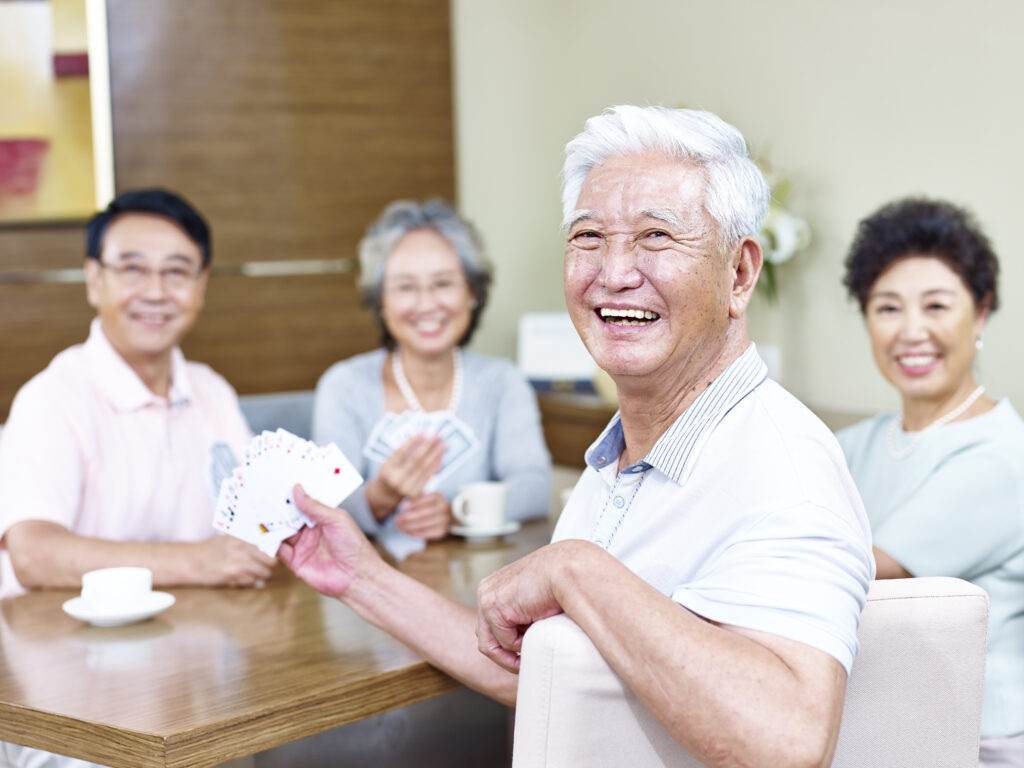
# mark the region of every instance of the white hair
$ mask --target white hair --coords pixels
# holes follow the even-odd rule
[[[705,177],[705,208],[719,226],[723,243],[731,243],[745,236],[756,236],[768,208],[770,192],[763,176],[749,156],[744,138],[737,129],[710,112],[650,106],[619,105],[587,120],[583,131],[566,145],[562,179],[563,227],[567,227],[574,212],[585,179],[591,169],[611,157],[649,152],[660,152],[690,164],[701,170]]]

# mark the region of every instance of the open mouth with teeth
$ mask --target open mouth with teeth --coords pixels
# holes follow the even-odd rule
[[[162,324],[167,322],[171,319],[171,315],[164,313],[152,313],[136,312],[132,314],[132,319],[147,324]]]
[[[898,358],[900,364],[906,367],[922,367],[928,365],[936,359],[936,355],[924,354],[917,355],[905,355]]]
[[[617,309],[602,307],[597,310],[597,313],[603,322],[614,325],[625,326],[636,326],[647,325],[661,318],[657,313],[649,310],[639,309]]]
[[[937,366],[939,360],[939,356],[934,354],[915,354],[911,355],[903,355],[897,356],[896,361],[902,371],[911,375],[922,375],[928,373]]]

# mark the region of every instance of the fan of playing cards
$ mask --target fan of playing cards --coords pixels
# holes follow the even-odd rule
[[[245,452],[241,463],[221,484],[212,527],[251,543],[267,554],[275,555],[281,542],[294,534],[304,526],[314,526],[313,522],[295,507],[292,490],[299,483],[310,496],[329,506],[337,506],[363,482],[363,478],[333,443],[323,447],[280,429],[275,432],[265,431],[253,439]]]
[[[363,455],[381,464],[409,439],[420,434],[439,435],[445,443],[445,450],[440,469],[429,481],[425,490],[429,492],[436,490],[439,484],[478,450],[479,441],[469,426],[450,411],[440,411],[428,412],[408,410],[402,413],[386,413],[373,429],[364,447]]]

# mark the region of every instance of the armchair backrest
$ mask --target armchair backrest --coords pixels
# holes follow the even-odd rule
[[[834,768],[866,768],[898,765],[904,768],[975,768],[977,764],[989,601],[985,591],[961,579],[931,577],[873,582],[858,632],[861,647],[849,680]],[[515,725],[513,768],[560,768],[568,766],[647,768],[657,766],[685,768],[701,765],[682,750],[610,668],[587,637],[572,620],[561,614],[533,625],[524,638]]]

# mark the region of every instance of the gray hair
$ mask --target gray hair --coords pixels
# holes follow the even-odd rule
[[[413,200],[397,200],[387,205],[382,213],[368,228],[358,247],[360,273],[357,283],[363,303],[372,309],[380,325],[383,344],[390,349],[396,344],[381,319],[383,278],[387,259],[404,236],[414,231],[427,229],[434,230],[452,246],[461,264],[474,302],[469,326],[459,345],[468,343],[479,322],[479,318],[486,304],[493,273],[493,267],[485,252],[482,240],[472,224],[461,217],[443,200],[436,198],[421,203]]]
[[[563,227],[568,227],[586,177],[590,170],[610,157],[648,152],[661,152],[697,167],[705,176],[705,207],[719,227],[724,245],[746,236],[756,236],[768,208],[770,192],[761,172],[750,158],[744,138],[737,129],[710,112],[654,106],[644,107],[621,105],[612,107],[586,121],[584,130],[566,145],[562,178]]]

